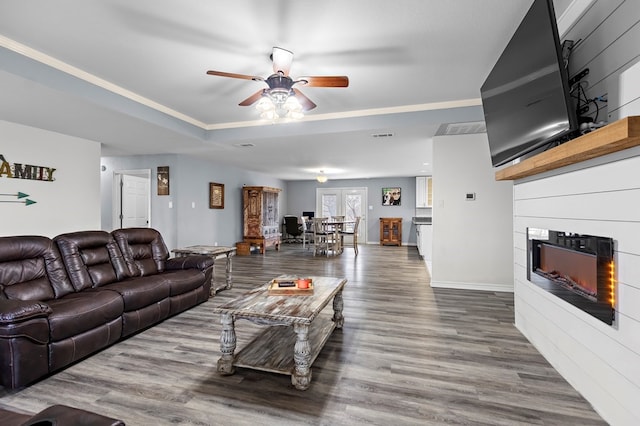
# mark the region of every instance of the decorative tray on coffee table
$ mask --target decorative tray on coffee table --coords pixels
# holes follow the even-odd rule
[[[309,295],[313,294],[313,283],[311,278],[280,278],[278,279],[274,279],[270,282],[268,290],[268,295]],[[305,281],[307,287],[305,287]]]

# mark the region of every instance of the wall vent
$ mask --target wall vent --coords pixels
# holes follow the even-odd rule
[[[478,134],[482,133],[486,133],[486,125],[484,121],[480,121],[476,122],[447,123],[445,123],[440,125],[434,136],[455,135]]]
[[[386,132],[388,133],[380,133],[372,134],[371,136],[374,138],[385,138],[394,136],[394,134],[390,132]]]

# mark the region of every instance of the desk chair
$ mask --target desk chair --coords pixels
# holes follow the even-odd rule
[[[301,242],[300,236],[303,234],[303,229],[302,225],[298,223],[298,218],[295,216],[286,215],[288,216],[284,216],[285,234],[287,237],[286,242],[297,242],[297,243]]]
[[[355,218],[355,222],[352,230],[344,229],[339,231],[340,238],[342,239],[342,246],[344,249],[344,236],[352,236],[352,243],[356,257],[358,254],[358,246],[357,242],[358,232],[358,228],[361,218],[360,216]]]

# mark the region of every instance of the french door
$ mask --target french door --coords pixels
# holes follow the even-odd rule
[[[317,188],[316,193],[316,216],[321,217],[344,216],[346,221],[354,221],[356,217],[360,216],[361,218],[358,228],[358,241],[367,242],[367,227],[366,223],[367,199],[367,188],[358,187],[348,188]]]

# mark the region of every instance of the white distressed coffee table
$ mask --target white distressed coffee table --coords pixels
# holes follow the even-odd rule
[[[291,375],[291,382],[297,389],[306,390],[310,385],[312,375],[311,366],[331,334],[335,328],[342,328],[344,321],[342,292],[347,280],[342,278],[312,276],[314,290],[312,295],[269,295],[268,291],[269,283],[247,292],[235,299],[215,308],[214,312],[220,313],[222,328],[220,339],[221,356],[217,364],[217,371],[224,376],[234,374],[236,367],[250,368],[264,371]],[[250,343],[235,355],[236,345],[235,321],[239,319],[245,319],[260,325],[269,326]],[[319,315],[331,300],[333,305],[333,316]],[[282,275],[279,279],[288,278]]]

